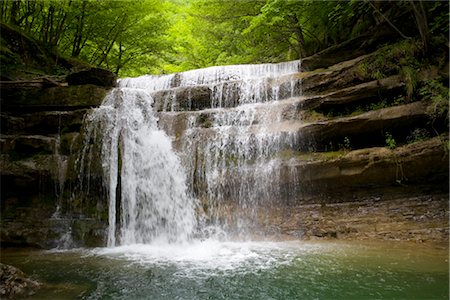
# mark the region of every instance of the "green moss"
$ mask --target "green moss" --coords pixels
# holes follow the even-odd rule
[[[305,152],[295,151],[290,149],[286,149],[279,152],[278,153],[277,157],[284,160],[288,160],[294,158],[301,161],[327,161],[336,159],[341,157],[348,153],[348,150],[331,151],[323,152]]]
[[[333,116],[333,113],[331,112],[326,116],[322,113],[312,109],[309,109],[309,110],[302,112],[301,119],[305,122],[313,122],[326,120]]]
[[[387,147],[390,149],[395,149],[397,147],[397,143],[395,139],[394,138],[391,133],[387,132],[386,132],[385,136],[386,146]]]
[[[411,70],[415,70],[419,66],[419,62],[416,58],[417,54],[421,52],[421,44],[416,40],[403,40],[403,41],[390,45],[385,46],[379,50],[373,55],[357,64],[357,73],[362,80],[379,80],[395,74],[399,74],[404,67],[410,68],[408,72],[404,71],[408,77],[412,74]]]
[[[416,128],[410,132],[406,139],[407,143],[410,144],[423,141],[428,139],[430,138],[430,134],[426,129],[422,128]]]
[[[426,81],[419,90],[419,94],[422,99],[431,103],[427,109],[427,113],[433,121],[444,117],[448,120],[449,103],[449,99],[450,95],[449,88],[442,83],[442,78],[438,78],[438,79]]]
[[[417,67],[413,65],[412,66],[406,65],[401,67],[400,73],[404,79],[406,90],[406,98],[407,100],[411,100],[414,92],[417,85],[418,76]]]
[[[226,163],[227,167],[236,166],[237,166],[239,161],[238,156],[230,154],[232,155],[227,155],[226,158]]]

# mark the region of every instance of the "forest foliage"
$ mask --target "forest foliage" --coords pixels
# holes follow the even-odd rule
[[[448,1],[382,1],[248,0],[235,1],[213,0],[142,0],[138,1],[94,0],[37,0],[1,0],[0,5],[1,21],[40,41],[44,45],[70,59],[88,62],[92,65],[109,69],[122,76],[135,76],[143,74],[158,74],[176,72],[215,65],[287,61],[302,58],[365,32],[383,22],[388,22],[404,37],[417,35],[427,47],[431,35],[441,35],[448,40]],[[405,32],[403,28],[399,29],[394,21],[400,19],[408,20],[410,28]]]

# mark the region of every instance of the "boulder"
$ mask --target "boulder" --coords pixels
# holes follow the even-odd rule
[[[14,298],[23,298],[28,297],[36,293],[37,290],[41,287],[41,283],[31,279],[24,273],[19,269],[12,266],[0,263],[0,296],[3,298],[13,299]]]
[[[116,86],[117,80],[117,76],[111,71],[99,68],[93,68],[81,71],[67,75],[66,79],[69,85],[82,85],[89,84],[106,87],[112,87]]]

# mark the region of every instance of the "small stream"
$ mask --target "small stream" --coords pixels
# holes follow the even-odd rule
[[[448,299],[449,289],[448,251],[418,245],[382,243],[358,244],[342,242],[219,242],[214,239],[179,245],[149,245],[139,244],[107,248],[40,251],[20,250],[2,250],[2,262],[19,267],[34,278],[45,283],[45,287],[29,299]]]

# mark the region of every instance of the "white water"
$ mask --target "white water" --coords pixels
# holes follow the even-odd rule
[[[105,179],[109,197],[109,215],[108,246],[156,242],[167,243],[188,241],[193,234],[196,224],[195,211],[195,202],[187,193],[184,173],[178,158],[172,150],[171,141],[163,131],[159,130],[156,117],[152,109],[152,97],[143,89],[117,88],[108,95],[101,106],[93,111],[89,116],[89,124],[101,129],[101,156]],[[120,212],[116,211],[116,207],[120,207]],[[115,241],[117,235],[120,241]],[[116,216],[121,216],[119,221]]]
[[[271,82],[271,88],[277,90],[276,79],[269,76],[280,76],[299,71],[299,61],[275,65],[245,65],[213,68],[188,72],[180,74],[181,82],[212,84],[211,89],[213,94],[211,107],[223,107],[207,110],[211,125],[206,129],[198,127],[198,116],[190,116],[185,125],[186,129],[180,139],[182,143],[180,154],[189,175],[189,180],[192,189],[196,185],[203,186],[196,192],[205,210],[205,225],[219,226],[235,237],[246,240],[261,227],[261,211],[276,204],[277,198],[283,188],[280,184],[281,170],[281,161],[275,157],[282,149],[293,148],[298,137],[295,131],[283,130],[273,130],[274,126],[280,127],[283,121],[283,110],[277,107],[279,101],[278,97],[268,97],[266,83]],[[225,79],[242,79],[237,86],[225,81],[220,81]],[[287,94],[294,95],[295,84],[291,84],[286,88],[291,89]],[[237,93],[229,89],[225,96],[221,88],[237,88]],[[237,102],[238,106],[233,108],[228,104]],[[216,99],[226,99],[224,103]]]
[[[209,239],[204,241],[195,241],[191,243],[181,245],[173,244],[169,245],[153,244],[140,244],[123,246],[112,248],[99,248],[90,252],[95,255],[102,255],[119,259],[123,259],[145,265],[154,266],[156,265],[169,267],[175,264],[179,270],[176,275],[193,277],[198,276],[205,276],[222,275],[226,272],[232,272],[236,274],[240,272],[247,273],[269,269],[282,265],[289,265],[296,257],[300,252],[304,255],[329,251],[332,251],[337,247],[332,244],[322,244],[291,242],[220,242],[216,240]]]
[[[283,87],[275,79],[277,76],[296,73],[300,72],[300,60],[273,64],[262,64],[244,65],[218,66],[195,70],[174,74],[158,76],[152,76],[148,75],[135,78],[129,78],[121,79],[120,85],[126,87],[141,88],[151,93],[164,90],[169,90],[164,97],[162,108],[166,111],[169,107],[172,112],[176,106],[177,96],[177,88],[205,85],[210,89],[211,108],[222,107],[232,107],[238,104],[256,103],[279,100],[280,89]],[[295,84],[292,80],[289,86],[284,88],[291,90],[291,96],[295,95]],[[166,102],[172,102],[171,106]]]
[[[296,73],[300,71],[300,60],[285,62],[274,64],[253,64],[241,65],[219,66],[215,66],[202,69],[193,70],[175,74],[163,75],[159,76],[147,75],[135,78],[125,78],[120,80],[120,86],[125,87],[141,88],[150,92],[178,87],[182,87],[200,85],[211,85],[227,81],[231,81],[243,79],[245,80],[264,77],[273,77],[284,74]]]

